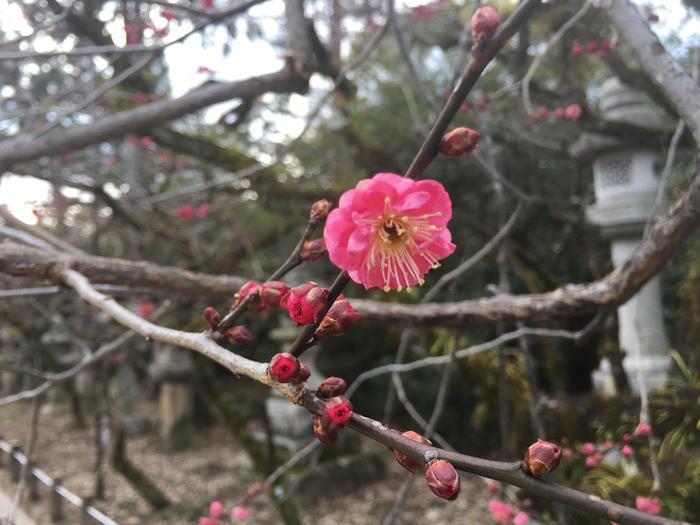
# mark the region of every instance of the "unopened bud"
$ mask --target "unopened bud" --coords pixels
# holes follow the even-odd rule
[[[311,241],[304,241],[301,251],[299,255],[302,260],[307,262],[316,260],[323,255],[326,251],[325,243],[323,238],[319,238]]]
[[[464,127],[459,127],[450,131],[444,135],[441,141],[439,149],[440,153],[447,156],[454,157],[467,155],[473,151],[478,145],[480,134],[478,131]]]
[[[327,415],[334,424],[338,426],[346,426],[352,416],[352,404],[347,398],[340,396],[336,396],[325,401],[325,410]]]
[[[417,461],[409,456],[395,449],[393,452],[395,458],[399,464],[412,473],[415,473],[423,467],[423,461]],[[407,431],[400,434],[404,437],[425,445],[432,445],[431,441],[413,431]]]
[[[261,303],[259,297],[261,289],[261,285],[258,283],[253,281],[249,281],[244,284],[234,296],[234,301],[232,305],[232,311],[251,295],[255,294],[251,299],[248,305],[248,311],[255,312],[264,309],[264,307]]]
[[[294,382],[300,384],[306,381],[310,377],[311,373],[310,367],[304,363],[300,363],[299,371],[297,375],[294,379]]]
[[[317,396],[327,399],[338,396],[342,396],[348,388],[347,382],[343,379],[339,377],[332,376],[323,380],[317,389]]]
[[[428,485],[434,494],[439,497],[448,500],[452,500],[456,499],[460,491],[460,479],[457,472],[450,462],[438,459],[431,461],[426,470],[425,478]]]
[[[267,371],[269,376],[273,379],[281,383],[289,383],[298,375],[300,367],[299,361],[291,353],[283,352],[274,355],[269,363]]]
[[[325,199],[320,199],[312,204],[310,211],[310,219],[316,221],[324,219],[327,217],[332,207],[332,203]]]
[[[262,304],[265,308],[275,308],[280,307],[280,301],[289,290],[289,286],[279,281],[267,281],[262,284],[260,292],[260,296]]]
[[[287,308],[290,316],[298,325],[309,324],[315,323],[320,312],[325,307],[328,297],[328,290],[320,287],[315,282],[308,282],[293,288],[284,296],[280,302],[281,306]]]
[[[225,332],[226,337],[231,344],[235,346],[243,346],[251,343],[254,341],[254,337],[252,333],[243,325],[239,325],[232,327]]]
[[[535,477],[541,477],[555,470],[559,463],[562,455],[561,448],[551,442],[545,441],[540,439],[529,447],[525,454],[522,465],[523,470]]]
[[[348,300],[344,299],[338,299],[331,307],[325,316],[314,334],[316,339],[322,339],[326,337],[341,335],[356,323],[360,319],[361,315],[353,308]]]
[[[325,445],[330,446],[336,442],[338,435],[338,427],[326,416],[313,415],[313,433],[318,440]]]
[[[500,25],[500,17],[498,11],[494,8],[489,6],[485,6],[477,9],[474,13],[471,19],[471,26],[472,38],[474,42],[479,43],[485,42],[491,39]]]
[[[261,482],[255,482],[246,490],[245,495],[245,499],[249,500],[254,498],[263,491],[268,489],[269,487],[268,485]]]
[[[217,327],[221,321],[221,316],[219,312],[213,307],[209,306],[203,312],[203,317],[208,326],[213,330],[217,328]]]

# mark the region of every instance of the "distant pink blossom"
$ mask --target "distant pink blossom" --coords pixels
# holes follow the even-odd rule
[[[219,520],[208,516],[206,517],[200,517],[199,521],[199,525],[219,525]]]
[[[621,454],[625,457],[631,457],[633,454],[633,449],[628,445],[624,445],[621,449]]]
[[[524,512],[520,512],[514,517],[513,521],[513,525],[523,525],[528,522],[530,518],[528,514]]]
[[[581,452],[585,455],[589,456],[595,453],[596,451],[596,445],[590,442],[585,442],[581,447]]]
[[[196,213],[194,207],[190,202],[181,206],[177,209],[176,213],[179,218],[185,219],[189,219],[194,218]]]
[[[201,4],[203,8],[209,9],[212,8],[214,4],[214,0],[201,0]]]
[[[246,507],[242,506],[236,506],[232,509],[231,514],[232,518],[238,520],[246,520],[250,515],[250,511]]]
[[[506,503],[494,499],[489,502],[488,508],[492,518],[499,525],[511,525],[514,515],[514,511],[512,506]]]
[[[150,149],[155,146],[155,141],[149,136],[143,136],[140,141],[141,146],[145,149]]]
[[[588,468],[592,469],[596,467],[601,463],[604,458],[603,454],[598,453],[594,453],[596,454],[591,455],[586,458],[585,465]]]
[[[207,203],[203,203],[197,208],[196,212],[196,216],[199,218],[205,218],[209,215],[210,211],[210,205]]]
[[[219,501],[213,501],[209,506],[209,516],[213,518],[221,518],[223,511],[223,504]]]
[[[368,289],[375,287],[388,291],[392,289],[399,290],[424,283],[424,277],[430,269],[439,267],[438,261],[450,255],[455,249],[447,225],[452,215],[452,206],[450,198],[441,183],[433,180],[416,181],[391,173],[379,173],[370,179],[361,180],[354,189],[346,191],[340,198],[338,207],[329,213],[324,232],[324,239],[330,260],[338,267],[348,272],[352,280]]]
[[[137,309],[138,315],[144,318],[150,317],[155,311],[156,307],[154,303],[148,299],[140,299]]]
[[[658,498],[654,497],[649,497],[637,496],[635,499],[635,507],[640,511],[648,514],[655,515],[660,512],[660,502]]]
[[[582,114],[582,110],[580,104],[570,104],[565,110],[565,117],[566,119],[575,121],[579,119]]]
[[[197,73],[202,73],[211,75],[215,74],[215,71],[212,69],[206,66],[200,65],[197,69]]]
[[[642,423],[640,422],[637,426],[634,431],[634,435],[641,436],[649,436],[652,432],[652,428],[650,424],[648,423]]]

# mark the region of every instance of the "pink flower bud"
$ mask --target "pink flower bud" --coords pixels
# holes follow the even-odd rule
[[[492,519],[499,525],[511,525],[514,515],[513,506],[495,499],[490,501],[488,506]]]
[[[336,442],[338,435],[338,427],[332,422],[326,413],[322,416],[314,415],[312,419],[313,423],[313,432],[315,437],[323,444],[327,446],[331,446]]]
[[[444,155],[454,157],[467,155],[473,151],[477,147],[480,137],[479,131],[464,127],[458,127],[446,133],[443,137],[440,144],[439,151]]]
[[[585,455],[589,456],[595,453],[597,449],[595,445],[594,444],[590,442],[585,442],[581,447],[581,452]]]
[[[332,376],[323,380],[317,389],[317,396],[328,399],[338,396],[342,396],[346,391],[348,386],[345,380],[338,377]]]
[[[259,299],[259,296],[261,291],[261,285],[258,283],[253,281],[249,281],[244,284],[234,296],[234,301],[231,308],[233,310],[249,296],[255,294],[258,298],[258,299],[252,298],[248,305],[248,310],[252,312],[257,312],[263,310],[264,307]]]
[[[209,215],[210,211],[210,205],[207,203],[203,203],[197,208],[196,212],[196,216],[199,218],[205,218]]]
[[[299,371],[300,367],[299,361],[292,354],[285,352],[281,353],[278,353],[273,356],[268,366],[268,375],[273,379],[281,383],[289,383],[296,377]]]
[[[299,255],[301,259],[308,262],[317,260],[320,257],[326,252],[325,243],[323,238],[319,238],[311,241],[304,241],[301,251]]]
[[[195,216],[195,212],[194,208],[192,204],[188,203],[181,206],[177,209],[176,213],[179,218],[184,219],[190,219]]]
[[[324,219],[327,217],[332,207],[332,203],[325,199],[320,199],[312,204],[310,211],[310,219],[316,221]]]
[[[601,463],[604,458],[604,456],[603,455],[599,453],[595,453],[595,454],[588,456],[585,461],[585,466],[588,468],[592,469],[596,467]]]
[[[247,519],[250,515],[250,511],[246,507],[242,506],[235,506],[231,512],[231,517],[235,520],[240,520],[242,521]]]
[[[275,308],[280,307],[280,302],[282,298],[290,289],[287,285],[279,281],[267,281],[262,284],[260,295],[263,307],[268,308]]]
[[[340,396],[336,396],[325,401],[325,410],[327,415],[334,424],[341,427],[346,426],[353,414],[352,409],[353,408],[351,403],[347,398]]]
[[[513,524],[516,525],[523,525],[528,522],[530,518],[528,514],[524,512],[519,512],[513,519]]]
[[[660,503],[658,498],[654,497],[648,497],[637,496],[635,499],[635,505],[636,509],[640,511],[648,514],[655,515],[660,512]]]
[[[564,114],[565,118],[574,121],[580,118],[582,114],[582,110],[580,104],[571,104],[564,110]]]
[[[639,436],[648,436],[652,433],[652,429],[650,424],[646,423],[639,423],[635,429],[634,431],[634,435]]]
[[[421,469],[424,464],[422,460],[418,461],[403,453],[395,449],[393,452],[395,458],[400,465],[412,473],[415,473]],[[413,431],[407,431],[400,434],[404,437],[425,445],[432,445],[431,441]]]
[[[625,457],[631,457],[633,454],[633,449],[628,445],[624,445],[621,449],[621,454]]]
[[[150,317],[155,311],[156,307],[154,303],[148,299],[141,298],[139,302],[137,309],[138,315],[144,318]]]
[[[219,324],[221,320],[221,315],[214,307],[210,306],[204,309],[203,315],[204,319],[208,326],[212,329],[216,329]]]
[[[232,345],[237,346],[242,346],[250,344],[254,341],[254,337],[252,333],[243,325],[237,325],[228,329],[225,333],[228,340]]]
[[[575,40],[572,42],[571,51],[571,56],[573,57],[577,57],[584,53],[584,48],[579,41]]]
[[[489,6],[485,6],[477,9],[471,19],[472,40],[478,44],[490,40],[500,25],[500,17],[498,11],[494,8]]]
[[[315,332],[315,339],[321,339],[331,336],[337,336],[343,334],[350,328],[360,319],[361,315],[353,309],[349,301],[345,299],[338,299],[331,307]]]
[[[427,484],[435,495],[443,499],[452,500],[456,499],[460,491],[460,479],[458,474],[454,467],[447,460],[434,460],[427,466],[425,477]]]
[[[317,321],[317,318],[321,310],[325,307],[328,297],[328,290],[320,287],[315,282],[308,282],[290,289],[280,302],[281,306],[287,308],[290,316],[298,325],[311,324]]]
[[[308,380],[311,374],[311,371],[308,365],[304,363],[300,363],[299,371],[297,375],[292,382],[300,384]]]
[[[541,477],[553,471],[558,465],[562,455],[561,450],[558,446],[550,442],[539,439],[537,442],[531,445],[526,452],[523,462],[523,470],[535,477]]]
[[[214,501],[210,503],[209,510],[209,516],[217,519],[221,517],[223,512],[223,504],[219,501]]]

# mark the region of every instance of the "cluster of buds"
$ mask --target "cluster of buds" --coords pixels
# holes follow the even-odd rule
[[[479,131],[464,127],[459,127],[450,131],[443,136],[439,148],[440,153],[447,156],[454,157],[467,155],[474,151],[478,145],[480,137]]]
[[[324,411],[322,415],[313,415],[313,430],[315,437],[325,445],[332,445],[337,440],[339,428],[346,426],[352,416],[352,405],[350,401],[343,396],[347,388],[347,383],[342,378],[336,377],[328,377],[318,387],[316,393],[319,397],[324,399]]]
[[[578,57],[582,55],[586,52],[590,54],[595,54],[600,59],[604,59],[612,47],[611,41],[608,39],[604,39],[600,40],[589,41],[585,46],[577,40],[573,40],[571,47],[571,57]]]
[[[523,471],[530,474],[535,477],[541,477],[551,472],[556,469],[560,461],[562,454],[561,448],[550,442],[539,439],[536,443],[530,445],[525,454],[522,464]]]
[[[199,525],[220,525],[227,522],[224,511],[224,505],[219,501],[212,501],[209,506],[208,511],[206,516],[200,517],[199,521]],[[243,521],[250,517],[250,512],[246,507],[240,506],[236,506],[232,508],[230,515],[234,521]]]
[[[538,123],[553,115],[555,119],[561,119],[573,121],[577,121],[582,115],[582,109],[580,104],[575,103],[565,107],[560,107],[550,111],[547,107],[543,106],[537,107],[537,112],[528,116],[533,123]]]
[[[210,206],[207,202],[202,204],[196,208],[191,203],[187,203],[177,208],[176,213],[177,217],[183,219],[187,220],[197,218],[204,219],[209,215],[210,211]]]
[[[606,441],[601,444],[595,444],[591,442],[583,443],[579,448],[580,454],[585,458],[584,463],[587,468],[592,469],[597,467],[600,463],[604,461],[606,455],[612,451],[618,451],[622,457],[629,458],[634,457],[634,450],[630,445],[634,438],[633,434],[625,433],[621,438],[619,444],[612,441]],[[572,452],[566,456],[574,455],[572,450]],[[646,428],[642,427],[642,431],[645,432]]]
[[[498,12],[495,8],[488,6],[484,6],[477,9],[474,13],[471,19],[471,33],[473,41],[478,45],[489,41],[493,36],[497,30],[500,24],[500,17]]]

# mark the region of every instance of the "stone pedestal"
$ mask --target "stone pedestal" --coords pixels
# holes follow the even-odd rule
[[[152,378],[160,383],[159,392],[159,434],[164,446],[168,450],[180,450],[190,445],[193,435],[193,394],[190,382],[192,373],[192,365],[190,352],[177,348],[163,345],[156,349],[154,361],[150,368]]]

